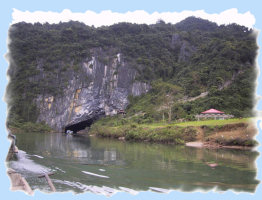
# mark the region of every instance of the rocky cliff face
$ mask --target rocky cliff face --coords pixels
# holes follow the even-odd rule
[[[196,48],[187,41],[182,39],[180,35],[178,34],[173,34],[172,36],[171,47],[178,50],[178,62],[184,62],[188,61],[190,57],[191,57],[194,52],[196,52]]]
[[[147,92],[150,88],[149,84],[141,82],[135,80],[136,76],[136,71],[129,63],[125,62],[121,53],[109,56],[109,64],[103,64],[100,60],[105,57],[104,52],[100,51],[95,51],[91,59],[87,59],[80,64],[79,69],[76,73],[72,72],[67,74],[68,84],[63,90],[63,95],[54,96],[50,95],[38,95],[36,102],[39,112],[38,122],[44,121],[49,125],[56,130],[61,131],[68,127],[85,122],[84,127],[102,115],[115,115],[120,110],[124,110],[128,104],[128,95],[137,96]]]

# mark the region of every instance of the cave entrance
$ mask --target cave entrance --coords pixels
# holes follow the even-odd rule
[[[82,121],[78,123],[66,126],[65,129],[65,133],[71,133],[75,134],[79,131],[85,129],[86,127],[90,127],[94,120],[92,119],[87,119],[89,120]]]

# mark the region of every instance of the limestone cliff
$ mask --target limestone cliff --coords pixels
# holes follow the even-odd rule
[[[136,70],[122,58],[122,54],[111,55],[108,64],[104,64],[99,60],[104,56],[104,52],[98,50],[94,52],[91,58],[81,62],[77,73],[72,72],[67,74],[68,76],[69,84],[63,90],[63,95],[54,96],[50,95],[37,95],[36,104],[39,109],[39,115],[37,121],[39,122],[44,121],[54,129],[62,132],[65,127],[85,121],[97,119],[100,115],[113,115],[117,114],[118,110],[124,110],[128,104],[128,95],[136,96],[147,92],[150,88],[149,84],[141,82],[135,80],[136,76]]]

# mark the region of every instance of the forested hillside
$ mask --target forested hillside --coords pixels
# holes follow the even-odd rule
[[[126,110],[128,116],[147,122],[165,119],[178,119],[183,118],[192,119],[195,114],[210,108],[215,108],[239,117],[245,117],[252,116],[254,85],[256,77],[255,61],[257,48],[256,37],[252,30],[235,24],[218,26],[214,23],[194,17],[190,17],[176,24],[168,24],[161,20],[153,25],[121,23],[97,28],[88,26],[82,23],[72,21],[67,23],[53,24],[37,24],[19,23],[11,26],[9,32],[10,42],[9,46],[11,62],[8,74],[10,78],[6,96],[8,101],[9,114],[8,121],[9,125],[26,122],[36,122],[40,111],[36,99],[40,94],[56,97],[62,96],[70,83],[69,74],[80,74],[83,62],[91,60],[98,51],[102,52],[99,56],[99,62],[109,66],[115,54],[121,53],[124,63],[128,63],[136,72],[135,80],[149,84],[151,89],[145,94],[138,96],[129,95],[129,104]],[[80,84],[87,85],[91,82],[88,78]],[[191,99],[205,92],[202,98]]]

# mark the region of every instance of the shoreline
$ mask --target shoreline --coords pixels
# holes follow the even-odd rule
[[[197,148],[201,148],[220,149],[218,148],[243,149],[252,150],[258,143],[253,139],[258,131],[254,123],[249,119],[218,120],[197,121],[193,121],[178,123],[164,123],[158,122],[147,124],[137,124],[130,122],[124,124],[116,125],[112,123],[112,119],[103,119],[94,123],[90,128],[79,131],[77,135],[80,136],[94,136],[115,139],[122,141],[156,143],[174,145],[183,145]],[[8,129],[15,134],[21,132],[17,130],[24,130],[22,129]],[[45,133],[52,133],[55,131],[43,129]],[[33,132],[43,132],[41,131],[30,130]]]
[[[198,148],[215,149],[234,149],[247,150],[251,150],[256,146],[241,146],[237,145],[233,146],[232,144],[232,146],[220,145],[216,143],[207,143],[199,141],[195,141],[193,142],[189,142],[184,145],[188,147]]]
[[[243,119],[241,122],[231,123],[225,123],[221,125],[210,125],[192,126],[191,127],[192,122],[189,122],[190,126],[180,126],[180,124],[161,124],[163,125],[155,124],[131,124],[116,126],[112,126],[111,124],[95,123],[90,129],[89,135],[95,135],[95,136],[108,138],[117,139],[121,141],[125,141],[146,142],[168,144],[179,144],[192,147],[201,148],[220,149],[218,148],[238,149],[242,149],[251,150],[258,144],[253,138],[257,133],[257,129],[254,123],[248,122],[243,122]]]

